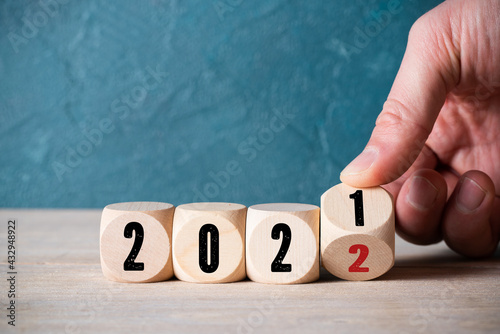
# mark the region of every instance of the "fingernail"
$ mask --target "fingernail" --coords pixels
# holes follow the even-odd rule
[[[348,175],[359,174],[369,169],[374,163],[378,156],[378,151],[374,148],[367,148],[344,169],[341,173],[341,175]]]
[[[457,208],[461,211],[465,213],[469,213],[477,209],[481,204],[486,196],[486,191],[476,182],[469,178],[465,177],[460,186],[458,194],[456,200]]]
[[[415,208],[422,211],[426,211],[430,209],[434,206],[438,194],[438,190],[427,178],[420,176],[414,176],[411,182],[408,193],[406,198],[408,203]]]

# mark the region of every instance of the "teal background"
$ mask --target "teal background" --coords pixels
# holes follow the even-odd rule
[[[201,200],[238,202],[248,205],[266,202],[301,202],[319,204],[320,194],[339,181],[339,172],[364,147],[395,76],[404,52],[410,27],[417,18],[440,2],[436,1],[402,1],[397,13],[388,13],[388,1],[250,1],[246,0],[170,1],[71,1],[67,0],[27,1],[0,1],[0,207],[102,207],[112,202],[145,200],[170,202],[176,205]]]

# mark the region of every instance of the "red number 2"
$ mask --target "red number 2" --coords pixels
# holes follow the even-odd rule
[[[360,244],[354,244],[356,245],[352,245],[349,249],[349,253],[354,254],[356,254],[359,249],[360,253],[359,256],[355,262],[349,267],[349,272],[369,272],[369,268],[367,267],[360,267],[366,259],[368,257],[369,251],[368,247],[366,245]]]

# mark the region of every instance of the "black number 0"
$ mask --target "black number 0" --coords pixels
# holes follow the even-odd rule
[[[132,238],[132,233],[135,229],[135,238],[133,246],[130,252],[123,265],[124,271],[144,271],[144,263],[138,263],[134,262],[142,246],[144,235],[144,230],[141,224],[137,222],[130,222],[125,226],[124,233],[124,238]]]
[[[199,235],[199,265],[201,270],[206,273],[212,273],[216,271],[219,265],[219,232],[216,226],[212,224],[205,224],[200,228]],[[210,265],[208,262],[208,239],[207,234],[210,233]]]
[[[283,264],[282,262],[290,246],[291,240],[291,230],[289,226],[283,223],[278,223],[273,227],[271,235],[274,240],[280,240],[280,232],[284,233],[283,234],[283,238],[281,246],[274,260],[271,264],[271,272],[292,272],[292,264]]]
[[[352,194],[348,195],[350,199],[354,199],[355,213],[355,225],[358,226],[364,226],[364,222],[363,201],[363,194],[362,190],[358,190]]]

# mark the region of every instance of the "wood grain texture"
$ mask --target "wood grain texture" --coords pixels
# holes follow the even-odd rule
[[[319,207],[313,205],[290,203],[272,203],[251,206],[248,210],[246,240],[247,276],[252,280],[257,282],[279,284],[306,283],[316,281],[319,277]],[[280,267],[289,266],[287,272],[272,269],[272,263],[276,261],[277,256],[285,243],[286,233],[280,230],[276,230],[276,235],[272,238],[273,230],[279,224],[285,224],[290,231],[289,246],[283,249],[286,253],[280,257]]]
[[[444,243],[430,246],[415,246],[396,237],[396,265],[386,274],[371,281],[360,282],[339,280],[323,269],[318,282],[298,285],[276,285],[258,284],[248,280],[227,284],[208,285],[187,283],[176,279],[148,284],[122,284],[110,281],[103,277],[99,260],[99,223],[102,210],[10,210],[0,210],[0,249],[6,249],[6,219],[15,218],[18,222],[18,297],[17,302],[18,320],[15,328],[9,327],[3,319],[0,323],[0,333],[90,333],[129,332],[152,333],[162,332],[187,333],[301,333],[388,333],[498,333],[500,325],[500,251],[494,257],[481,261],[466,260],[450,251]],[[0,251],[0,272],[7,272],[6,251]],[[6,281],[1,279],[0,291],[7,291]],[[6,300],[4,295],[0,300],[3,310]]]
[[[174,218],[173,235],[173,261],[174,273],[177,278],[184,281],[200,283],[224,283],[238,281],[246,278],[245,263],[245,226],[247,209],[244,205],[229,203],[193,203],[180,205],[176,210]],[[215,271],[207,272],[200,267],[200,240],[201,227],[208,224],[215,226],[218,234],[218,264]],[[215,244],[210,243],[212,233],[206,233],[209,245],[201,245],[206,250],[207,256],[205,263],[212,264],[210,253]]]
[[[380,276],[387,272],[394,265],[395,218],[392,197],[387,191],[380,187],[357,189],[342,183],[327,190],[321,197],[321,255],[322,265],[331,273],[340,278],[351,280],[369,280]],[[357,221],[362,219],[362,223]]]
[[[172,204],[155,202],[128,202],[112,204],[105,207],[102,213],[100,232],[100,253],[102,270],[105,277],[111,280],[130,283],[142,283],[166,280],[173,276],[172,255],[172,221],[175,208]],[[141,243],[132,262],[142,265],[141,270],[124,269],[124,262],[128,262],[132,250],[135,246],[137,235],[141,237]],[[132,226],[128,224],[137,224],[141,232],[136,229],[128,229],[128,237],[123,236],[126,228]]]

